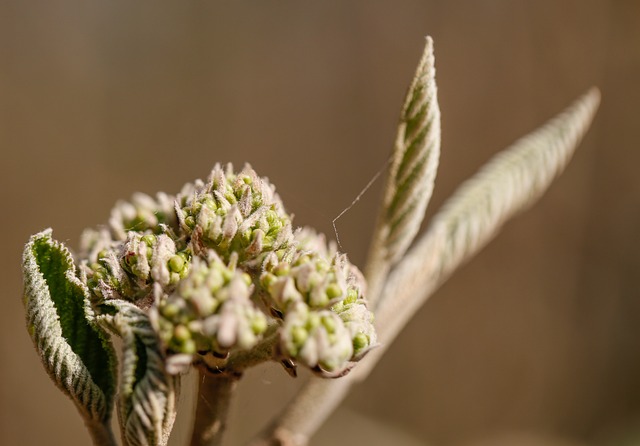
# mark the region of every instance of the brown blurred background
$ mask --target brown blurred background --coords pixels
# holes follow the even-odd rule
[[[82,228],[105,222],[113,202],[134,192],[177,191],[184,182],[206,175],[215,161],[248,162],[273,181],[298,224],[310,224],[330,234],[332,220],[383,165],[391,147],[400,106],[427,34],[434,36],[443,132],[441,167],[430,212],[491,155],[553,115],[593,84],[601,88],[604,100],[593,127],[566,172],[532,211],[508,224],[499,238],[439,291],[416,316],[370,379],[355,392],[322,430],[314,444],[545,445],[640,445],[640,328],[639,263],[640,183],[638,179],[640,128],[640,4],[637,0],[321,1],[41,2],[0,1],[0,135],[2,210],[4,305],[0,320],[0,445],[85,444],[90,440],[72,404],[48,380],[25,329],[21,299],[20,251],[31,233],[53,226],[55,237],[75,247]],[[254,369],[242,385],[234,409],[229,444],[241,444],[283,405],[303,379],[291,380],[276,366]],[[343,245],[355,263],[362,265],[381,190],[379,181],[338,224]],[[188,400],[172,444],[183,444],[188,433]]]

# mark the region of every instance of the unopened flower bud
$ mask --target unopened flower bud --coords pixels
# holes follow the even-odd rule
[[[310,310],[305,304],[298,302],[287,312],[281,332],[281,350],[292,359],[297,361],[312,369],[319,368],[327,372],[338,372],[345,369],[353,354],[353,343],[350,333],[339,316],[328,310]]]
[[[130,202],[123,201],[119,201],[113,209],[109,221],[110,227],[115,238],[122,241],[126,240],[128,231],[144,232],[149,231],[156,234],[164,232],[163,225],[169,227],[177,229],[177,219],[174,208],[174,202],[175,198],[161,192],[157,194],[155,199],[143,193],[137,193],[133,195]]]
[[[342,310],[338,312],[338,315],[343,322],[350,333],[354,349],[353,360],[359,359],[370,349],[376,345],[377,341],[377,337],[373,322],[373,314],[367,308],[363,301],[345,305]]]

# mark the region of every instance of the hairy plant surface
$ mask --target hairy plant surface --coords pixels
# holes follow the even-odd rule
[[[254,444],[304,445],[343,399],[353,384],[365,378],[418,308],[457,267],[480,250],[510,217],[535,202],[564,168],[590,124],[599,102],[599,91],[593,88],[553,120],[498,154],[460,187],[431,220],[428,230],[415,241],[433,190],[440,152],[440,122],[432,41],[429,37],[403,106],[381,207],[364,274],[323,235],[310,228],[297,228],[271,183],[247,165],[236,171],[232,165],[216,164],[206,181],[196,180],[174,195],[159,193],[154,197],[139,193],[116,204],[106,225],[85,231],[75,256],[47,230],[32,236],[24,249],[23,262],[27,327],[44,367],[57,386],[74,401],[97,445],[116,445],[109,421],[115,403],[124,445],[166,445],[175,419],[181,376],[195,366],[202,377],[191,445],[216,445],[222,442],[229,405],[238,380],[246,369],[269,360],[277,362],[293,377],[301,365],[316,374],[269,427],[254,440]],[[119,365],[110,336],[122,338]]]

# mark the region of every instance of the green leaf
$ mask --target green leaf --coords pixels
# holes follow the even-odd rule
[[[23,252],[24,300],[28,330],[47,372],[59,388],[73,400],[86,419],[107,423],[110,418],[116,379],[115,370],[116,358],[107,334],[96,323],[94,314],[90,305],[88,290],[76,275],[76,270],[72,256],[64,245],[52,239],[52,231],[48,229],[31,237]]]
[[[120,422],[125,443],[130,446],[147,445],[165,445],[168,440],[175,417],[175,407],[179,386],[179,377],[166,373],[164,357],[158,338],[150,323],[148,315],[142,310],[131,303],[120,300],[107,300],[103,306],[101,314],[98,318],[99,322],[122,337],[122,361],[118,400]]]

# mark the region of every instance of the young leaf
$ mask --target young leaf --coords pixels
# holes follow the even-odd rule
[[[108,426],[110,418],[116,379],[115,370],[116,361],[114,351],[106,333],[96,323],[94,314],[89,302],[88,290],[76,275],[73,258],[66,247],[51,238],[52,231],[48,229],[31,237],[24,250],[23,256],[24,296],[28,330],[47,372],[58,387],[74,401],[88,425],[96,425],[96,421]]]
[[[158,339],[145,312],[129,302],[118,300],[109,300],[103,306],[102,313],[98,318],[99,322],[122,337],[123,354],[118,399],[119,417],[124,443],[129,446],[161,446],[167,443],[175,417],[175,407],[179,382],[179,378],[168,374],[165,369],[164,360]]]
[[[450,271],[479,250],[498,232],[503,223],[535,202],[548,188],[551,183],[564,169],[591,123],[600,102],[600,91],[593,87],[561,113],[533,132],[523,137],[495,156],[473,176],[461,185],[447,201],[433,219],[431,228],[446,228],[446,246],[441,265],[442,271]]]
[[[377,314],[383,344],[388,345],[433,291],[461,264],[474,255],[494,237],[506,221],[532,204],[546,191],[553,180],[562,172],[590,125],[600,102],[600,92],[594,87],[573,103],[563,112],[538,129],[515,142],[512,146],[497,154],[474,175],[459,187],[433,218],[429,228],[389,277],[383,293],[390,296]],[[377,359],[387,347],[383,347],[371,355]],[[371,360],[368,365],[372,366],[376,360]],[[368,373],[363,368],[360,373]]]
[[[370,287],[369,300],[377,301],[378,282],[382,282],[388,271],[403,255],[419,230],[427,206],[432,194],[440,153],[440,112],[437,99],[437,90],[435,78],[433,43],[431,37],[427,37],[425,49],[406,97],[402,112],[394,149],[392,163],[386,185],[384,198],[375,233],[366,272]]]

